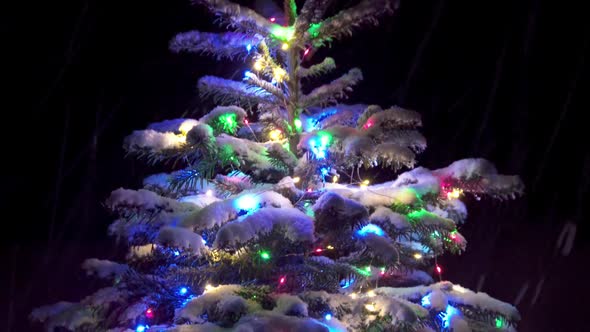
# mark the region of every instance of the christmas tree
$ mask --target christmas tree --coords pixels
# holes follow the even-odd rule
[[[171,167],[171,172],[146,177],[142,190],[115,189],[104,204],[117,216],[109,229],[112,235],[128,243],[129,251],[125,264],[93,258],[82,263],[88,274],[104,279],[109,285],[76,303],[62,302],[35,309],[30,316],[52,330],[56,328],[77,331],[513,331],[520,316],[514,306],[442,280],[437,257],[446,253],[458,254],[466,250],[466,241],[457,228],[468,218],[462,195],[487,196],[498,199],[513,198],[523,192],[523,184],[517,176],[500,175],[491,163],[482,159],[464,159],[434,170],[416,166],[416,155],[426,148],[426,140],[417,130],[422,124],[419,113],[396,106],[385,108],[375,105],[351,105],[337,104],[364,76],[356,67],[331,82],[312,89],[306,82],[337,69],[333,58],[313,62],[314,52],[395,11],[397,4],[387,0],[363,0],[350,8],[340,8],[329,1],[307,0],[299,10],[294,0],[285,0],[283,17],[263,17],[253,10],[225,0],[199,0],[194,2],[209,9],[232,32],[216,33],[193,31],[179,34],[170,42],[171,51],[211,54],[218,59],[241,61],[248,66],[241,82],[210,76],[199,79],[199,93],[217,106],[200,119],[176,119],[152,124],[145,130],[135,131],[124,140],[126,152],[151,164],[160,162]],[[360,174],[370,168],[391,174],[392,181],[374,184]],[[330,17],[327,11],[341,10]]]

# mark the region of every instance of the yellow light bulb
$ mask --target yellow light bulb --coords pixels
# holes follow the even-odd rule
[[[334,249],[334,247],[330,245],[329,244],[326,248],[330,250]]]
[[[287,74],[287,72],[283,69],[279,67],[277,67],[273,69],[273,75],[274,79],[278,82],[282,82],[285,77]]]
[[[373,312],[377,310],[374,304],[372,303],[368,304],[365,304],[365,307],[368,311]]]
[[[213,196],[213,194],[212,190],[207,190],[206,192],[206,196],[211,197]]]
[[[372,290],[371,290],[367,292],[367,296],[369,297],[373,297],[376,296],[375,292]]]
[[[300,177],[294,177],[293,179],[293,183],[299,183],[300,181]]]
[[[213,285],[208,284],[205,286],[205,290],[204,293],[205,293],[214,289],[216,288],[212,286]]]
[[[179,130],[183,135],[187,135],[187,134],[192,128],[196,126],[196,121],[185,121],[180,125]]]
[[[254,64],[253,68],[257,71],[263,70],[264,66],[262,59],[258,59]]]
[[[419,253],[415,253],[413,256],[415,259],[420,260],[423,256]]]
[[[463,190],[461,189],[456,189],[456,188],[452,191],[447,193],[447,197],[448,199],[455,198],[455,199],[460,197],[460,196],[463,192]]]
[[[370,181],[369,183],[369,180],[364,180],[363,183],[365,185],[369,185]]]
[[[337,183],[338,179],[338,176],[336,175],[334,175],[332,179],[333,184],[334,183]]]
[[[281,130],[277,129],[273,130],[269,133],[270,140],[276,141],[280,139],[282,134]]]
[[[286,51],[287,50],[289,49],[289,44],[287,43],[283,43],[281,47],[281,49]]]
[[[350,296],[352,299],[356,299],[357,298],[357,294],[353,292],[353,293],[350,294]]]

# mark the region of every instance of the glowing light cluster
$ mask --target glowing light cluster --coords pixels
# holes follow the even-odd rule
[[[276,68],[273,68],[273,79],[280,83],[281,82],[287,77],[287,73],[283,68],[279,67],[274,67]]]
[[[300,132],[302,129],[302,121],[298,118],[294,120],[294,125],[296,129],[296,130]]]
[[[450,305],[447,305],[446,309],[438,315],[441,319],[441,322],[443,326],[443,328],[447,329],[450,325],[450,321],[452,317],[459,314],[460,313],[458,309]]]
[[[368,311],[373,312],[377,310],[377,309],[374,303],[367,303],[369,304],[365,304],[365,307]]]
[[[248,212],[256,208],[257,208],[259,203],[257,198],[253,195],[251,194],[247,194],[239,197],[234,201],[234,207],[240,211],[246,211]]]
[[[333,139],[332,135],[328,132],[320,131],[317,136],[309,140],[309,146],[313,154],[316,159],[322,159],[326,158],[327,150]]]
[[[253,68],[254,70],[259,71],[263,70],[265,67],[265,65],[263,59],[260,59],[256,60],[253,66]]]
[[[367,224],[357,232],[360,236],[365,236],[368,234],[374,234],[379,236],[383,236],[384,235],[384,231],[378,226],[374,224]]]
[[[447,198],[450,199],[456,199],[460,197],[463,192],[463,190],[461,189],[455,188],[451,191],[447,192]]]
[[[267,251],[261,251],[259,254],[262,260],[266,261],[270,259],[271,257],[270,253]]]
[[[282,137],[282,131],[279,129],[275,129],[269,132],[269,138],[273,141],[277,141],[281,139]]]
[[[219,120],[224,131],[226,132],[233,133],[237,129],[238,125],[237,118],[236,114],[232,113],[227,113],[220,116],[219,115]]]

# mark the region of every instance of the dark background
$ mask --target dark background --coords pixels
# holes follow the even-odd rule
[[[421,112],[429,148],[419,159],[421,166],[438,168],[465,157],[484,157],[494,162],[502,174],[519,174],[527,185],[526,197],[507,202],[467,199],[470,216],[462,232],[470,242],[466,254],[441,259],[444,278],[515,304],[520,290],[526,290],[517,302],[523,317],[519,331],[583,331],[588,295],[586,267],[590,251],[586,221],[590,164],[585,96],[588,74],[588,20],[581,4],[539,0],[501,1],[402,0],[400,9],[377,28],[362,29],[352,37],[319,52],[314,59],[331,54],[342,71],[358,65],[366,77],[348,101],[402,106]],[[215,30],[210,16],[186,0],[120,1],[89,1],[31,2],[5,7],[3,48],[5,81],[2,129],[4,180],[1,200],[3,207],[2,274],[6,287],[1,287],[0,329],[8,331],[30,331],[26,317],[32,307],[62,300],[77,300],[90,293],[95,284],[80,271],[80,262],[87,257],[109,258],[121,252],[105,232],[111,219],[100,205],[110,191],[119,187],[138,188],[144,175],[159,171],[123,157],[122,137],[154,121],[192,115],[197,118],[212,105],[197,98],[196,80],[206,74],[240,77],[249,64],[218,62],[201,56],[171,54],[166,47],[173,34],[193,29]],[[567,222],[577,225],[576,244],[569,255],[562,255],[556,248],[557,237]],[[344,5],[355,1],[338,1]]]

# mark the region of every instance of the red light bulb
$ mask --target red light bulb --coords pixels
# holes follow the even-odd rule
[[[320,253],[324,250],[322,248],[318,248],[316,249],[315,250],[316,253]]]
[[[284,284],[286,280],[286,276],[285,278],[284,276],[280,278],[279,281],[280,284]]]
[[[271,17],[270,20],[270,21],[274,23],[276,20],[276,18],[275,17]]]
[[[145,313],[145,316],[149,319],[153,318],[154,317],[154,313],[152,309],[150,308],[148,308]]]
[[[436,272],[439,274],[443,273],[442,272],[442,268],[438,265],[436,265]]]

